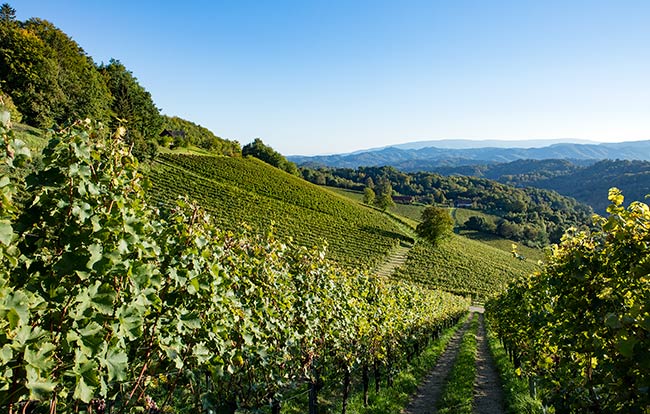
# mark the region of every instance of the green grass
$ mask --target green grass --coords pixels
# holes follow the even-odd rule
[[[461,343],[459,351],[446,383],[444,387],[442,395],[437,405],[439,414],[472,414],[473,391],[476,372],[476,368],[477,340],[476,336],[478,329],[478,315],[475,314],[468,330],[465,334]]]
[[[482,211],[475,210],[463,208],[454,208],[449,210],[456,210],[453,214],[454,219],[457,226],[462,227],[469,218],[473,216],[477,216],[482,218],[491,223],[496,224],[500,217],[482,212]]]
[[[195,200],[211,213],[219,226],[235,231],[245,222],[255,232],[266,232],[273,223],[279,237],[286,239],[290,237],[300,244],[307,246],[328,244],[328,256],[345,266],[370,268],[383,261],[385,256],[402,240],[409,239],[400,226],[384,214],[286,173],[255,159],[173,154],[163,153],[145,171],[153,183],[152,196],[155,202],[168,203],[179,196],[186,196]]]
[[[513,244],[517,244],[517,252],[525,257],[526,260],[532,263],[536,263],[540,260],[545,260],[545,253],[544,249],[534,248],[491,234],[468,230],[462,230],[459,234],[467,238],[478,241],[491,246],[508,253],[511,253]]]
[[[503,347],[490,328],[489,324],[486,319],[486,327],[488,344],[501,380],[506,410],[506,414],[540,414],[543,412],[541,402],[530,397],[527,382],[516,375],[514,366],[508,357]]]
[[[453,234],[450,239],[442,241],[437,247],[425,240],[418,240],[409,253],[407,261],[395,274],[396,277],[424,284],[433,288],[445,290],[463,296],[471,296],[475,299],[484,300],[505,289],[508,282],[522,275],[530,273],[537,269],[536,265],[528,261],[522,261],[515,258],[509,253],[491,246]]]

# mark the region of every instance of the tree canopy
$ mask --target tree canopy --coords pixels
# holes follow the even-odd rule
[[[246,145],[242,149],[242,156],[251,156],[259,159],[267,163],[294,175],[299,175],[299,171],[294,163],[289,161],[281,154],[269,146],[265,145],[260,138],[256,138],[254,141]]]
[[[190,144],[204,149],[210,151],[229,156],[233,156],[241,154],[241,148],[239,142],[225,139],[217,136],[210,130],[200,125],[176,116],[163,116],[163,128],[172,131],[182,131],[181,136],[171,137],[171,145],[177,147],[186,147]]]
[[[47,128],[68,123],[76,119],[88,117],[100,120],[107,120],[111,96],[105,84],[92,60],[77,43],[50,22],[35,18],[22,22],[16,22],[4,4],[0,13],[0,86],[13,100],[17,108],[24,116],[24,121],[35,126]]]
[[[429,240],[435,245],[447,238],[453,233],[453,228],[454,222],[446,209],[441,208],[434,206],[429,206],[423,210],[421,223],[417,226],[416,231],[420,236]]]

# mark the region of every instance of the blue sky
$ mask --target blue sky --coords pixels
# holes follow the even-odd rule
[[[613,141],[650,139],[650,1],[558,1],[372,0],[272,1],[268,0],[180,1],[9,0],[20,20],[36,16],[51,21],[74,39],[99,63],[117,57],[132,71],[165,114],[180,116],[212,129],[217,135],[247,143],[257,136],[284,154],[315,154],[345,152],[411,141],[452,138],[481,139],[521,139],[568,138]]]

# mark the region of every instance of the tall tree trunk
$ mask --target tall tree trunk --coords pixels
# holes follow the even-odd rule
[[[381,374],[379,365],[377,361],[375,359],[374,366],[374,371],[375,389],[375,393],[379,393],[380,392],[381,384]]]
[[[342,405],[342,410],[341,414],[346,414],[351,385],[351,378],[350,367],[346,365],[344,372],[343,386]]]
[[[273,398],[271,404],[271,413],[274,414],[280,414],[281,410],[281,401],[278,399],[274,397]]]
[[[369,384],[369,378],[368,367],[367,363],[364,363],[362,367],[362,379],[363,393],[363,397],[364,407],[368,406]]]

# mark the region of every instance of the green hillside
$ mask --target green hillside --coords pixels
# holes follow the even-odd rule
[[[274,223],[278,235],[283,238],[291,237],[299,244],[310,246],[327,242],[330,258],[346,266],[371,267],[382,261],[386,254],[402,240],[410,239],[394,222],[382,214],[268,165],[254,158],[237,158],[171,154],[161,154],[151,166],[147,173],[153,185],[152,196],[156,201],[166,203],[179,196],[186,196],[197,201],[212,213],[218,225],[227,229],[235,230],[245,223],[257,231],[264,232]]]
[[[515,258],[510,254],[495,247],[454,234],[451,239],[442,243],[435,247],[425,240],[419,240],[410,252],[406,264],[397,271],[396,277],[413,281],[461,295],[469,295],[480,300],[484,299],[503,290],[508,282],[524,274],[532,273],[538,266],[529,260],[523,261]]]

